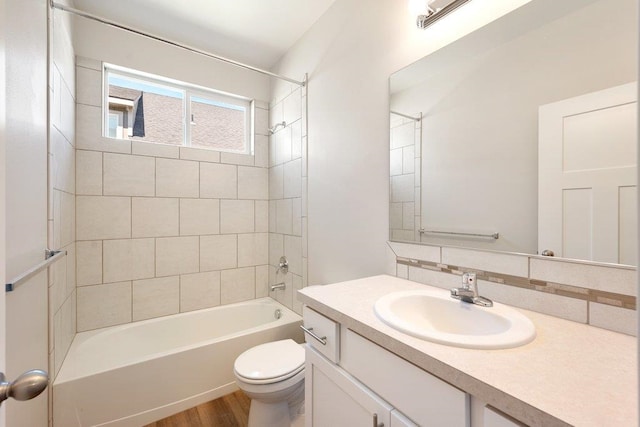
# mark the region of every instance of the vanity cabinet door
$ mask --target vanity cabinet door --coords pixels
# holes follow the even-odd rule
[[[390,414],[392,408],[385,402],[340,368],[324,358],[307,344],[306,352],[305,381],[305,423],[306,427],[337,427],[374,426],[377,418],[377,426],[391,426]]]

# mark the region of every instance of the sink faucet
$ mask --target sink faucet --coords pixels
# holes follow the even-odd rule
[[[485,307],[489,307],[493,306],[493,302],[489,299],[478,295],[476,280],[476,273],[464,273],[462,276],[462,288],[455,288],[451,289],[451,297],[469,303],[471,303]]]

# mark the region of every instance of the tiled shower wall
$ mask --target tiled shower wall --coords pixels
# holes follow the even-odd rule
[[[243,155],[134,141],[109,139],[101,136],[101,109],[102,85],[101,62],[77,57],[77,151],[76,155],[77,267],[77,327],[81,331],[268,296],[269,261],[269,175],[268,104],[256,102],[255,155]]]
[[[50,36],[49,107],[50,124],[48,154],[48,245],[50,249],[67,251],[67,256],[55,262],[49,270],[49,371],[55,379],[76,332],[76,301],[75,262],[76,258],[75,231],[75,72],[73,47],[71,41],[71,23],[68,15],[55,13],[50,24]]]
[[[390,235],[393,240],[414,241],[420,241],[419,227],[420,223],[421,195],[420,191],[421,175],[421,166],[420,162],[421,150],[421,121],[416,121],[391,113],[390,118],[390,211],[389,215],[390,221]]]
[[[465,272],[476,272],[478,276],[478,289],[480,294],[495,301],[530,310],[631,335],[636,335],[636,268],[632,267],[590,263],[533,256],[450,247],[389,242],[387,273],[417,282],[447,289],[461,286],[461,275]]]
[[[285,127],[279,126],[270,137],[269,182],[269,244],[270,284],[285,283],[285,289],[272,291],[270,296],[301,314],[302,308],[294,293],[306,285],[307,254],[306,249],[306,181],[307,177],[306,158],[306,87],[284,85],[270,107],[270,126],[273,130],[278,124],[286,123]],[[288,274],[278,271],[279,259],[283,255],[287,258],[289,267]]]

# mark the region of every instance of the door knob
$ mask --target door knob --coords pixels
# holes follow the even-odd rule
[[[46,389],[49,380],[47,372],[35,369],[26,372],[21,375],[12,382],[7,382],[4,373],[0,372],[0,406],[2,402],[10,397],[20,401],[28,400],[34,398]]]

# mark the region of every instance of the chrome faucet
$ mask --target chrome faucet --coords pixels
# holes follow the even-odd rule
[[[478,295],[476,280],[476,273],[464,273],[462,276],[462,288],[455,288],[451,289],[451,297],[465,302],[487,307],[493,306],[493,302],[489,299]]]

